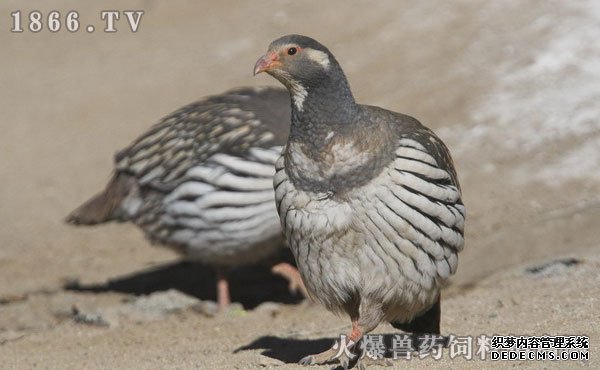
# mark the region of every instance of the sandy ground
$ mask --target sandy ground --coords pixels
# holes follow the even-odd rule
[[[215,317],[208,301],[214,298],[210,268],[179,263],[169,250],[151,247],[132,225],[108,225],[96,228],[71,228],[61,221],[72,208],[103,186],[111,170],[111,155],[165,114],[204,95],[220,92],[234,86],[276,84],[268,76],[251,77],[252,66],[271,40],[285,33],[305,33],[326,43],[342,63],[359,101],[411,114],[436,130],[454,152],[469,215],[465,247],[457,274],[444,294],[442,332],[463,335],[515,334],[589,335],[591,359],[585,362],[491,362],[451,360],[417,360],[394,363],[396,367],[473,368],[539,367],[544,368],[600,367],[595,355],[600,340],[598,308],[600,293],[600,53],[600,8],[595,1],[491,1],[267,2],[100,1],[88,6],[80,2],[54,0],[43,2],[1,2],[0,130],[0,368],[98,369],[103,368],[292,369],[301,355],[327,348],[333,337],[346,330],[347,321],[286,293],[284,282],[270,277],[262,266],[240,272],[233,280],[233,297],[243,304]],[[83,25],[92,24],[101,30],[100,9],[145,10],[139,31],[132,34],[121,20],[116,34],[76,32],[9,33],[10,12],[79,10]],[[379,332],[393,334],[392,327],[382,326]]]

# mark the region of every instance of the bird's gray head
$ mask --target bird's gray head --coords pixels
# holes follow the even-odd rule
[[[326,47],[310,37],[292,34],[284,36],[275,40],[269,45],[267,53],[257,60],[254,69],[254,75],[265,71],[280,81],[289,91],[296,110],[303,111],[305,100],[309,97],[322,99],[335,99],[339,104],[341,99],[349,99],[354,102],[352,95],[345,76],[336,59]]]

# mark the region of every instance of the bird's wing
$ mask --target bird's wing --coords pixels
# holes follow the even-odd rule
[[[170,190],[179,184],[189,169],[220,153],[243,156],[252,148],[263,148],[277,145],[285,139],[285,134],[290,121],[287,92],[281,89],[265,88],[246,88],[229,91],[223,94],[210,97],[183,107],[160,121],[126,148],[117,153],[115,159],[117,172],[124,172],[137,178],[140,185],[166,190]]]
[[[453,164],[447,148],[430,130],[419,124],[404,124],[399,133],[394,158],[386,170],[387,176],[374,187],[374,193],[369,196],[375,207],[369,216],[370,229],[374,234],[375,239],[384,238],[392,242],[400,253],[397,258],[404,259],[409,258],[407,268],[423,271],[433,269],[442,278],[446,278],[455,272],[457,267],[457,254],[464,246],[464,224],[466,213]]]

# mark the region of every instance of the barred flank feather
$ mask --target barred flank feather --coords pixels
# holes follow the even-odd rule
[[[250,261],[259,259],[272,252],[271,246],[263,245],[265,253],[255,246],[280,239],[279,221],[276,213],[272,185],[272,177],[274,173],[274,163],[281,150],[281,146],[266,149],[255,148],[245,157],[218,154],[211,157],[201,165],[189,169],[178,186],[168,193],[162,200],[162,213],[160,217],[147,222],[140,220],[139,225],[145,229],[152,229],[153,238],[162,243],[185,249],[188,256],[204,260],[208,259],[227,264],[229,260],[243,254]]]

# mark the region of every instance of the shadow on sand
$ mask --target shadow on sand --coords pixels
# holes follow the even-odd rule
[[[321,352],[331,347],[334,342],[334,338],[306,339],[283,338],[275,336],[263,336],[246,345],[236,349],[234,353],[247,350],[263,349],[262,355],[279,360],[286,363],[296,363],[302,358],[308,355]]]
[[[190,262],[178,262],[158,266],[109,279],[106,283],[94,284],[81,284],[76,281],[65,284],[63,288],[71,291],[100,293],[105,292],[117,292],[138,295],[146,295],[154,292],[175,289],[202,300],[216,300],[216,285],[214,269],[202,264]],[[268,265],[259,265],[242,266],[231,271],[229,275],[230,290],[232,301],[241,303],[245,309],[252,309],[264,302],[276,302],[289,304],[298,303],[303,299],[301,295],[289,293],[287,280],[272,274]]]
[[[275,336],[263,336],[242,347],[237,348],[234,353],[246,350],[264,350],[260,353],[265,356],[279,360],[285,363],[297,363],[305,356],[325,351],[332,346],[335,340],[334,338],[307,339],[284,338]],[[405,351],[406,345],[412,346],[412,351],[418,351],[422,349],[424,345],[431,349],[431,346],[436,346],[447,347],[449,338],[444,336],[436,338],[434,342],[423,343],[423,336],[415,334],[407,334],[400,332],[392,334],[388,333],[383,335],[382,339],[386,350],[384,354],[385,358],[391,359],[395,356],[391,348],[398,348],[398,356],[402,356]],[[398,345],[394,346],[394,336],[399,335],[406,337],[410,337],[409,342],[405,342],[399,349]]]

